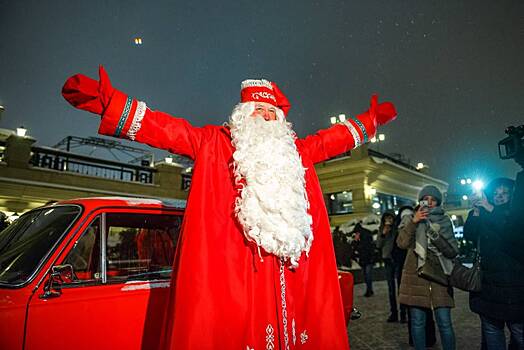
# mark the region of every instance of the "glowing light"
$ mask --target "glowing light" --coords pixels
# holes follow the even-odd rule
[[[24,126],[21,126],[17,128],[16,131],[17,136],[21,137],[25,137],[27,132],[27,129],[24,128]]]
[[[424,163],[420,162],[418,163],[417,164],[416,169],[420,170],[420,169],[424,168]]]
[[[468,200],[468,196],[467,195],[463,195],[462,198],[464,201]]]
[[[451,217],[452,220],[456,220],[457,218],[457,217],[454,213]]]
[[[480,192],[484,187],[484,182],[481,180],[475,180],[472,184],[473,189],[478,192]]]
[[[471,184],[472,182],[471,178],[467,178],[466,181],[467,184]]]
[[[346,118],[345,114],[339,114],[339,117],[338,117],[341,122],[343,122],[347,119]]]
[[[380,207],[380,203],[376,202],[372,204],[372,207],[375,209],[379,209]]]
[[[371,142],[372,143],[376,143],[377,141],[376,137],[374,137],[370,140]]]
[[[466,183],[466,179],[461,179],[460,181],[461,185],[465,185]]]
[[[173,162],[173,158],[171,157],[165,157],[165,163],[170,164],[174,163]]]
[[[137,45],[142,45],[143,42],[141,37],[137,37],[135,38],[134,39],[134,43]]]
[[[379,134],[378,137],[379,141],[384,141],[385,139],[385,134]]]
[[[336,124],[337,122],[337,118],[334,116],[330,118],[331,125],[332,124]]]

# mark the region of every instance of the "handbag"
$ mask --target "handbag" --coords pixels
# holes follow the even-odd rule
[[[417,271],[418,276],[430,281],[438,283],[444,286],[449,286],[449,278],[444,272],[441,265],[437,255],[432,253],[428,252],[424,263]]]
[[[465,266],[459,261],[455,261],[454,267],[450,276],[450,285],[459,289],[466,291],[473,292],[477,292],[481,291],[481,267],[480,244],[480,238],[478,238],[477,243],[477,252],[474,261],[473,266],[469,268]]]

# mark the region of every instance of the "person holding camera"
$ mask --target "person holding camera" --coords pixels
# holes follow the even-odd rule
[[[470,309],[480,315],[483,344],[483,349],[491,350],[506,349],[506,339],[504,331],[505,325],[509,329],[511,336],[509,349],[524,349],[524,264],[517,259],[516,255],[522,255],[522,251],[508,237],[514,233],[507,231],[507,224],[511,219],[511,203],[514,186],[514,181],[508,178],[497,178],[489,183],[483,194],[473,200],[473,207],[464,226],[464,238],[468,240],[479,244],[481,253],[480,263],[482,275],[480,292],[470,294]]]
[[[451,317],[451,310],[454,306],[453,289],[446,283],[441,281],[451,274],[453,266],[453,260],[458,253],[458,243],[454,236],[452,222],[441,206],[442,202],[442,194],[438,188],[427,184],[419,193],[419,204],[414,214],[404,216],[399,227],[397,243],[400,248],[407,249],[407,253],[402,276],[399,301],[409,306],[411,325],[411,331],[415,349],[422,350],[426,348],[426,309],[431,308],[434,312],[438,327],[443,350],[455,350],[456,343]],[[422,273],[430,270],[429,266],[436,276],[439,272],[443,277],[430,280],[431,275]],[[435,282],[438,279],[442,282]]]

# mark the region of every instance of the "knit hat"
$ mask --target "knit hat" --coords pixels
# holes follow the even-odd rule
[[[418,195],[418,201],[422,200],[424,196],[431,196],[436,199],[438,207],[442,202],[442,194],[440,190],[435,186],[431,185],[425,185],[420,191]]]
[[[275,83],[264,79],[258,80],[254,79],[243,80],[241,84],[241,102],[265,102],[281,109],[286,116],[291,106],[286,97],[281,91]]]

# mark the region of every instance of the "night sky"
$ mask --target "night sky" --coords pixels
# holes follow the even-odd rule
[[[505,126],[524,123],[524,1],[390,1],[197,1],[42,1],[0,0],[0,102],[5,108],[0,127],[13,129],[23,124],[40,145],[51,146],[67,136],[96,136],[98,117],[71,107],[59,94],[66,77],[78,72],[96,77],[98,64],[105,65],[114,86],[146,102],[149,107],[187,118],[195,125],[220,124],[226,121],[239,96],[239,84],[243,79],[263,77],[277,82],[292,103],[289,119],[300,137],[329,126],[329,117],[341,113],[356,114],[367,108],[370,95],[375,92],[396,104],[399,114],[397,121],[379,129],[387,138],[380,146],[380,152],[403,154],[415,164],[420,161],[429,164],[431,174],[454,184],[460,176],[482,177],[486,181],[500,175],[513,176],[519,168],[511,161],[498,161],[497,142],[504,137]],[[138,47],[132,40],[140,36],[144,43]],[[159,158],[167,153],[155,152]]]

